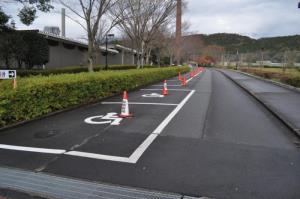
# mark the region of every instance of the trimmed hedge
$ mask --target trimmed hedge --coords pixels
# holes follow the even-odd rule
[[[40,76],[18,79],[18,87],[15,91],[11,89],[12,86],[10,81],[0,82],[0,126],[3,126],[21,121],[28,120],[56,111],[77,105],[94,102],[115,94],[120,93],[124,90],[130,90],[156,82],[176,75],[180,72],[185,72],[190,71],[188,67],[169,67],[165,68],[132,70],[124,71],[110,71],[90,73],[69,74],[46,76]]]
[[[85,66],[72,66],[68,67],[52,69],[44,69],[46,70],[40,69],[33,69],[29,70],[23,69],[17,69],[17,75],[21,77],[35,76],[40,75],[46,76],[58,74],[72,73],[74,74],[84,72],[88,72],[88,68]],[[110,65],[108,68],[108,70],[124,70],[135,69],[138,67],[134,65]],[[99,65],[94,67],[94,71],[97,72],[103,70],[104,70],[105,67],[103,66],[99,66]],[[158,68],[158,66],[150,66],[146,65],[148,66],[144,66],[144,68]]]

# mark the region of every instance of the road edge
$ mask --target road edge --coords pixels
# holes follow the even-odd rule
[[[216,69],[233,82],[244,90],[253,97],[261,104],[274,116],[278,119],[293,132],[293,134],[300,138],[300,130],[294,127],[294,125],[292,124],[284,118],[281,115],[265,102],[257,95],[249,90],[244,86],[225,73],[225,72],[219,69]]]

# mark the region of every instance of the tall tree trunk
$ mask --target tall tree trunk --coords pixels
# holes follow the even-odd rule
[[[174,56],[170,55],[170,64],[172,67],[173,63],[173,57]]]
[[[89,63],[88,67],[88,71],[90,72],[94,72],[93,67],[93,53],[94,55],[93,51],[94,53],[93,42],[92,40],[91,42],[89,38],[88,51],[88,65]]]
[[[146,65],[150,65],[150,59],[151,53],[151,49],[149,49],[146,55]]]

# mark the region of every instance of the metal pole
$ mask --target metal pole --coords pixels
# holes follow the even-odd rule
[[[61,13],[62,11],[61,16],[61,22],[62,34],[61,34],[64,38],[66,36],[65,33],[65,8],[62,8]]]
[[[106,33],[106,51],[105,56],[106,54],[105,65],[105,70],[108,70],[108,37]]]

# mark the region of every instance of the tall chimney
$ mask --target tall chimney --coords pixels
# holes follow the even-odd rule
[[[65,8],[62,8],[61,13],[61,22],[62,36],[65,37]]]
[[[177,0],[177,5],[176,22],[176,42],[175,59],[177,65],[181,64],[180,63],[181,53],[181,42],[182,32],[181,28],[182,22],[182,0]]]

